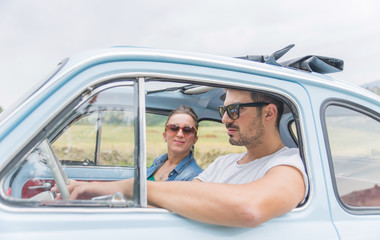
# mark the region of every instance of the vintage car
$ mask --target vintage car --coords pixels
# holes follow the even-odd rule
[[[364,89],[325,75],[332,72],[342,70],[343,62],[337,59],[318,56],[308,56],[283,62],[278,60],[290,47],[268,56],[225,57],[137,47],[114,47],[109,49],[93,50],[63,60],[52,74],[10,110],[0,114],[0,239],[157,239],[221,239],[225,238],[248,239],[380,239],[380,97]],[[226,88],[240,89],[268,94],[282,101],[286,107],[280,123],[281,138],[286,146],[299,149],[308,175],[309,187],[306,201],[290,212],[253,228],[236,228],[207,224],[187,219],[167,210],[147,206],[146,169],[154,158],[165,151],[162,135],[165,120],[169,112],[180,105],[187,105],[193,108],[200,118],[199,140],[194,151],[199,165],[204,169],[217,155],[243,151],[245,148],[229,146],[226,130],[218,113],[218,107],[222,105]],[[120,193],[83,200],[68,200],[69,193],[66,186],[69,178],[84,181],[111,181],[134,177],[134,199],[127,199]],[[56,183],[62,192],[62,199],[56,199],[51,189]]]

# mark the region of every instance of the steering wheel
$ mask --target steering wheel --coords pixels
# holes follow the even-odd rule
[[[69,199],[70,195],[67,186],[69,183],[68,177],[67,176],[63,169],[61,164],[58,159],[50,143],[47,139],[44,139],[40,145],[41,152],[46,158],[47,164],[51,171],[56,184],[59,189],[60,193],[61,193],[62,199],[66,200]]]

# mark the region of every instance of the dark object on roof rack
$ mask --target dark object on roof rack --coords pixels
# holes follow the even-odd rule
[[[248,55],[244,57],[237,57],[243,59],[265,63],[273,65],[294,68],[311,72],[315,72],[323,74],[338,72],[343,70],[344,61],[339,59],[321,56],[311,55],[294,59],[293,59],[280,63],[276,61],[285,54],[292,48],[296,45],[292,44],[284,48],[275,52],[271,56],[263,55]]]

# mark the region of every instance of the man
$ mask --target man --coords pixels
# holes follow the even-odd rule
[[[284,146],[279,135],[278,125],[282,112],[282,105],[274,99],[261,94],[254,94],[250,92],[230,89],[226,91],[225,105],[220,110],[222,121],[226,126],[230,143],[234,145],[245,146],[248,151],[244,154],[231,154],[219,157],[202,173],[193,182],[155,182],[147,181],[148,203],[153,206],[165,208],[182,216],[199,221],[214,224],[243,227],[254,227],[272,218],[285,214],[302,202],[306,194],[307,180],[303,164],[297,149],[289,149]],[[72,180],[68,187],[73,199],[121,192],[131,199],[133,192],[133,180],[127,179],[122,181],[107,183],[80,183]]]

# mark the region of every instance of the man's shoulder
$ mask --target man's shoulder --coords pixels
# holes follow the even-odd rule
[[[247,153],[229,153],[231,154],[222,155],[216,158],[196,179],[198,179],[204,182],[224,182],[222,178],[222,180],[220,180],[222,175],[234,164],[237,163],[235,162]]]
[[[275,164],[275,165],[283,163],[286,165],[288,163],[302,163],[302,160],[299,153],[299,149],[297,148],[290,148],[284,147],[284,148],[280,150],[276,153],[272,154],[272,155],[267,157],[266,165],[267,164]]]
[[[301,160],[300,153],[298,148],[291,148],[285,147],[284,149],[280,150],[278,154],[276,154],[276,158],[280,158],[293,159]]]
[[[285,147],[285,150],[284,148],[283,154],[292,155],[296,154],[299,155],[299,148],[291,148]]]

